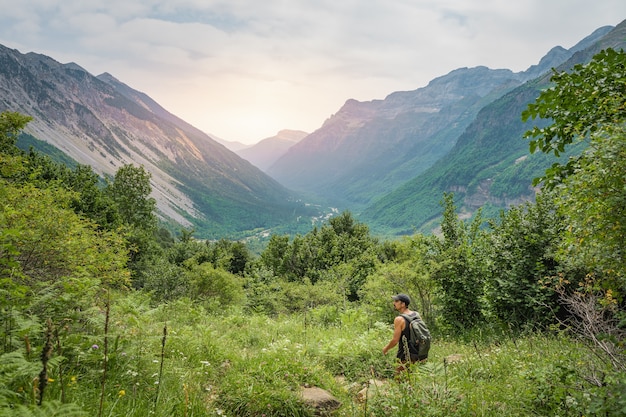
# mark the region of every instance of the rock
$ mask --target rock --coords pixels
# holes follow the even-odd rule
[[[368,380],[367,386],[360,390],[357,394],[357,401],[362,403],[366,401],[366,399],[370,399],[380,391],[384,389],[385,381],[378,380],[374,379]]]
[[[306,404],[307,404],[314,408],[316,415],[326,415],[340,407],[341,405],[340,401],[327,391],[318,387],[303,387],[301,390],[301,396]]]
[[[460,362],[462,359],[463,358],[461,354],[454,354],[447,356],[444,361],[444,362],[448,364],[458,362]]]

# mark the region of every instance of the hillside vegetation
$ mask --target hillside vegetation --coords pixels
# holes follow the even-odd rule
[[[528,141],[524,139],[524,132],[533,126],[520,117],[525,108],[534,101],[541,91],[551,86],[551,72],[538,71],[535,78],[499,96],[482,107],[465,129],[456,136],[454,146],[420,173],[393,188],[385,195],[379,196],[361,212],[360,219],[369,224],[378,234],[401,235],[417,231],[430,232],[439,222],[442,212],[441,208],[437,203],[444,192],[454,192],[462,210],[472,214],[485,205],[500,208],[507,208],[534,199],[536,191],[530,184],[532,179],[539,176],[554,163],[563,163],[572,153],[580,153],[585,144],[580,142],[576,148],[555,155],[550,153],[528,155]],[[618,50],[624,48],[626,37],[626,21],[609,31],[599,31],[580,43],[570,51],[566,60],[552,62],[558,70],[570,72],[575,65],[586,64],[602,49],[612,48]],[[493,217],[491,210],[482,215]],[[537,120],[537,124],[548,123],[544,120]]]
[[[415,233],[400,240],[380,241],[347,210],[301,236],[275,235],[256,254],[242,241],[194,239],[194,229],[182,229],[174,237],[156,218],[156,201],[150,198],[150,175],[143,168],[125,164],[104,184],[90,166],[62,164],[36,152],[19,150],[15,141],[31,118],[11,111],[0,115],[0,416],[313,416],[317,411],[300,396],[303,388],[320,387],[337,397],[335,416],[480,416],[591,415],[620,416],[626,412],[626,334],[624,330],[626,278],[625,242],[626,207],[626,54],[609,49],[568,73],[553,74],[554,87],[543,92],[522,112],[534,157],[569,152],[572,158],[543,172],[535,185],[543,188],[536,201],[515,206],[485,224],[479,212],[469,223],[460,219],[454,193],[432,196],[444,211],[440,236]],[[406,292],[435,335],[429,359],[396,376],[393,356],[381,354],[392,335],[391,295]]]

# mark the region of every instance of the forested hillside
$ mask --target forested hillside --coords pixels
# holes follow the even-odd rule
[[[523,133],[530,127],[519,117],[527,105],[534,101],[541,91],[549,87],[551,74],[549,72],[516,88],[482,108],[473,121],[458,138],[453,148],[427,170],[379,199],[364,210],[361,218],[379,233],[392,234],[410,233],[415,229],[429,232],[439,223],[442,213],[439,203],[444,192],[455,192],[462,211],[471,214],[481,207],[491,216],[501,209],[534,199],[536,191],[531,185],[532,180],[553,164],[570,156],[567,151],[558,156],[552,155],[528,155],[528,141],[523,139]],[[591,42],[581,42],[580,48],[568,60],[557,67],[559,71],[570,71],[575,65],[587,62],[602,49],[608,48],[623,49],[626,45],[626,22],[622,22],[612,30]],[[578,147],[574,152],[582,151]]]
[[[256,256],[243,241],[196,239],[190,228],[172,235],[160,225],[150,193],[150,174],[140,167],[125,164],[104,184],[88,165],[64,165],[32,150],[24,152],[14,145],[31,118],[14,112],[0,113],[0,416],[313,416],[332,409],[336,416],[376,415],[435,416],[623,415],[626,402],[626,334],[624,330],[626,279],[625,239],[626,141],[626,53],[609,49],[596,54],[591,62],[553,75],[553,87],[543,92],[519,114],[529,127],[524,134],[535,153],[556,154],[569,151],[572,157],[542,173],[542,191],[537,200],[514,207],[485,225],[479,213],[469,222],[460,219],[455,194],[441,195],[443,215],[440,236],[416,233],[399,240],[380,241],[348,211],[337,215],[304,235],[273,235]],[[394,354],[381,352],[394,335],[391,296],[401,292],[413,297],[409,307],[420,312],[433,336],[429,358],[398,372]],[[309,389],[332,396],[325,404],[307,402]],[[573,150],[582,141],[587,144],[580,153]]]

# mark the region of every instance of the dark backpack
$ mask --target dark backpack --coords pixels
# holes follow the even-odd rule
[[[409,322],[410,336],[409,344],[415,346],[418,353],[418,360],[423,360],[427,358],[431,343],[431,335],[425,323],[422,319],[419,313],[415,312],[415,316],[412,317],[406,314],[401,315]]]

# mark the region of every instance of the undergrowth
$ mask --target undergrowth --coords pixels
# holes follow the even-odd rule
[[[47,362],[47,382],[42,406],[37,406],[42,385],[37,381],[43,367],[39,356],[45,344],[46,325],[22,318],[10,333],[0,360],[0,416],[58,415],[69,416],[311,416],[314,410],[304,404],[299,394],[302,387],[320,387],[332,393],[342,404],[334,416],[507,416],[538,415],[581,416],[593,411],[618,416],[625,401],[620,391],[626,384],[625,377],[608,373],[584,346],[562,334],[530,333],[523,335],[474,333],[463,338],[435,334],[430,357],[426,363],[413,366],[410,373],[394,376],[393,355],[383,356],[381,350],[392,335],[391,323],[372,322],[356,307],[336,311],[330,320],[327,313],[310,310],[306,313],[273,317],[232,309],[219,314],[209,313],[186,299],[152,308],[144,296],[137,294],[120,296],[111,303],[108,332],[104,334],[105,311],[100,311],[87,323],[67,323],[67,328],[57,331],[52,352]],[[105,337],[108,345],[106,376],[103,369]],[[604,386],[590,382],[599,375],[603,377]]]

